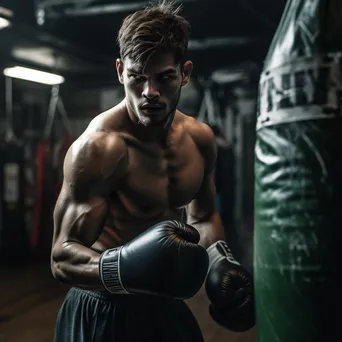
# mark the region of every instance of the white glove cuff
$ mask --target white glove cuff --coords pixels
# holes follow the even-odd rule
[[[212,266],[216,263],[224,259],[226,259],[231,263],[238,265],[240,265],[234,258],[232,254],[225,241],[221,240],[219,240],[211,245],[211,246],[207,248],[207,252],[209,257],[209,265],[208,272],[209,272]]]
[[[117,247],[119,248],[115,248],[107,250],[101,255],[99,268],[101,281],[106,290],[111,293],[128,293],[123,284],[120,275],[120,253],[122,247]]]

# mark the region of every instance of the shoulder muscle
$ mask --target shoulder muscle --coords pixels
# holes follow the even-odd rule
[[[77,198],[82,198],[97,195],[104,195],[105,190],[109,184],[114,184],[122,177],[126,170],[127,152],[126,144],[117,133],[96,132],[84,135],[75,141],[66,154],[64,165],[64,181],[68,187],[72,195]]]

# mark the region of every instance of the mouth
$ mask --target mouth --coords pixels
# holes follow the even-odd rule
[[[155,105],[150,104],[146,105],[141,106],[141,110],[146,113],[149,114],[157,113],[161,112],[164,108],[164,106],[159,105]]]

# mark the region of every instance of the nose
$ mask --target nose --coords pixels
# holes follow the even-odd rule
[[[158,88],[156,84],[153,80],[150,80],[146,82],[142,95],[146,98],[149,99],[153,99],[159,97],[160,95]]]

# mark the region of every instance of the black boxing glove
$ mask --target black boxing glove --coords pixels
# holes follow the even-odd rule
[[[164,221],[150,228],[125,245],[105,251],[101,256],[99,265],[100,275],[103,285],[110,293],[148,294],[177,299],[184,299],[189,298],[196,294],[203,284],[205,280],[208,268],[209,260],[206,250],[198,245],[200,238],[198,231],[191,226],[175,221]]]
[[[232,254],[227,245],[224,241],[218,241],[211,245],[207,250],[209,257],[209,270],[205,286],[207,295],[211,303],[209,307],[210,314],[214,321],[230,330],[237,332],[242,332],[251,329],[255,324],[253,280],[249,272],[245,269],[233,258]]]

